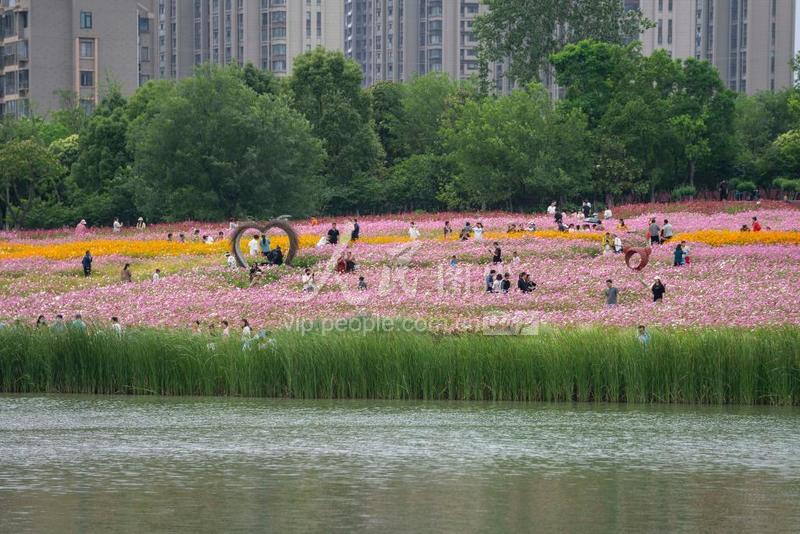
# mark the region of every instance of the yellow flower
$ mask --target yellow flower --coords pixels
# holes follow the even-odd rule
[[[747,232],[727,230],[701,230],[703,231],[688,232],[677,234],[672,240],[672,242],[685,240],[689,242],[704,243],[714,246],[733,245],[742,245],[759,244],[763,245],[782,244],[800,244],[800,232],[794,231],[771,231]]]

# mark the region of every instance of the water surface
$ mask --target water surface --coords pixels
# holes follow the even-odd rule
[[[117,532],[317,531],[493,532],[524,531],[750,531],[797,532],[800,524],[800,409],[657,406],[319,401],[105,397],[5,397],[0,397],[0,532],[112,531]]]

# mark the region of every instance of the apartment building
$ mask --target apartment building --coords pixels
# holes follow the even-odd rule
[[[793,85],[793,74],[789,64],[794,54],[795,0],[625,0],[627,7],[641,10],[645,16],[656,23],[655,27],[645,32],[640,38],[645,55],[662,48],[676,58],[694,57],[707,60],[715,65],[722,79],[730,89],[749,94],[765,90],[779,90]]]
[[[474,19],[488,8],[478,0],[345,0],[345,11],[344,46],[346,55],[360,64],[364,75],[364,85],[368,86],[380,81],[407,81],[416,74],[424,74],[430,72],[444,72],[454,79],[467,79],[479,74],[478,41],[472,30]],[[502,63],[489,65],[491,76],[500,91],[508,90]]]
[[[164,41],[170,46],[177,44],[177,52],[172,48],[167,54],[167,65],[172,66],[168,57],[176,56],[178,67],[170,72],[180,77],[190,74],[192,66],[208,62],[222,65],[251,63],[281,76],[291,72],[294,58],[317,47],[335,50],[343,50],[344,0],[176,0],[170,0],[173,5],[167,7],[167,17],[169,21],[177,7],[177,41],[172,36],[175,29],[170,21]],[[181,67],[188,64],[188,70]],[[166,0],[157,0],[160,4]],[[159,70],[159,77],[164,77]]]
[[[61,106],[65,98],[76,98],[85,109],[92,110],[97,103],[101,87],[109,81],[119,84],[123,91],[131,93],[139,84],[137,48],[139,7],[136,0],[0,0],[0,115],[25,116],[32,112],[43,114]]]

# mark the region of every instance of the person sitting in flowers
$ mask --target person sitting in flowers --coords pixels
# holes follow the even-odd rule
[[[504,293],[508,293],[511,287],[511,277],[510,273],[506,272],[503,277],[501,284],[501,291]]]
[[[130,264],[126,263],[123,268],[121,272],[120,278],[123,283],[130,283],[132,280],[132,274],[130,270]]]
[[[664,294],[666,289],[659,276],[655,276],[653,282],[650,286],[651,291],[653,296],[653,302],[662,302]]]
[[[624,219],[619,219],[619,221],[617,225],[617,230],[622,232],[626,232],[629,230],[628,229],[625,223]]]
[[[756,219],[758,218],[754,216],[753,218],[752,216],[752,230],[753,232],[757,232],[761,231],[762,228],[760,222]]]
[[[492,285],[492,289],[491,292],[494,293],[501,293],[502,291],[503,279],[503,275],[499,273],[496,275]]]
[[[469,239],[473,231],[471,224],[467,221],[464,226],[461,230],[459,236],[460,241],[465,241]]]
[[[313,273],[310,268],[306,268],[302,277],[303,292],[313,292],[315,289],[315,278]]]
[[[623,245],[622,241],[620,237],[616,235],[614,235],[614,242],[613,247],[615,255],[623,252]]]
[[[275,246],[277,247],[270,252],[267,257],[269,264],[273,265],[277,265],[279,266],[283,264],[284,259],[282,250],[280,246]]]
[[[750,227],[746,224],[743,224],[741,228],[740,229],[741,232],[748,232],[750,231]]]
[[[610,254],[614,246],[614,240],[610,232],[605,232],[602,243],[603,247],[603,254]]]

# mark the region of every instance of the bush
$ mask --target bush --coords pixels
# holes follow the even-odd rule
[[[672,191],[671,196],[674,201],[691,200],[698,193],[695,187],[691,185],[684,185],[676,188]]]

